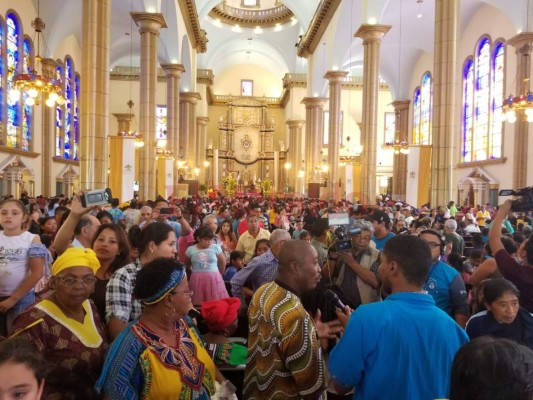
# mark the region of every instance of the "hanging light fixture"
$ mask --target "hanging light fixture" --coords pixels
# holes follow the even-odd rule
[[[527,122],[533,122],[533,93],[531,90],[530,81],[529,77],[524,77],[518,95],[510,94],[503,102],[503,108],[502,121],[512,123],[516,122],[517,118],[517,111],[522,111],[524,114]],[[527,1],[526,20],[526,32],[530,32],[529,25],[529,5],[530,0]]]
[[[409,154],[409,145],[408,141],[399,139],[400,133],[400,129],[399,124],[395,124],[395,140],[391,142],[386,142],[384,145],[385,148],[393,149],[394,154]],[[400,97],[401,91],[401,55],[402,33],[402,18],[403,0],[401,0],[400,3],[399,39],[398,50],[398,97]],[[397,110],[395,113],[395,122],[399,121],[401,116],[400,112]],[[418,3],[422,3],[422,0],[419,0]]]
[[[45,104],[49,107],[54,107],[56,104],[61,105],[65,104],[65,99],[62,94],[62,88],[61,81],[41,74],[37,70],[42,69],[41,60],[41,46],[46,50],[46,44],[42,33],[46,26],[43,20],[39,16],[40,3],[38,0],[37,7],[37,17],[30,23],[34,30],[33,43],[36,43],[35,69],[33,69],[28,73],[15,74],[12,81],[12,88],[9,93],[10,99],[15,102],[19,101],[21,97],[21,91],[27,94],[24,101],[26,105],[32,106],[35,104],[40,105],[39,98],[41,94],[46,97]]]

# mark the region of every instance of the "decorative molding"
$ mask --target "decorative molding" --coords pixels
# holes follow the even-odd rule
[[[29,151],[25,151],[8,147],[6,146],[0,145],[0,152],[12,154],[23,155],[31,158],[35,158],[41,155],[40,153]]]
[[[214,85],[214,75],[211,69],[197,69],[197,77],[196,79],[198,84]]]
[[[236,8],[229,5],[225,2],[221,2],[210,11],[208,15],[212,18],[227,24],[236,25],[244,27],[254,28],[258,26],[264,28],[284,24],[290,21],[295,17],[291,10],[284,5],[280,4],[272,8],[266,9],[250,9]]]
[[[110,80],[129,81],[139,81],[140,67],[115,66],[110,73]],[[165,72],[162,68],[158,68],[157,77],[158,82],[166,82],[166,76]]]
[[[312,19],[307,31],[305,35],[301,36],[297,46],[297,55],[300,57],[308,58],[308,56],[314,52],[341,1],[342,0],[322,0]]]
[[[252,101],[259,102],[266,106],[268,108],[283,108],[286,103],[287,92],[288,91],[284,90],[281,97],[268,97],[250,96],[224,95],[217,95],[213,93],[211,86],[207,86],[207,99],[208,105],[221,106],[225,106],[231,103],[247,99]]]
[[[59,163],[71,165],[79,166],[79,160],[68,160],[57,157],[53,157],[52,160]]]
[[[477,166],[485,166],[502,164],[506,163],[507,159],[506,157],[501,157],[503,158],[487,160],[470,162],[466,163],[459,163],[455,166],[458,168],[469,168]]]
[[[283,88],[291,89],[295,87],[306,88],[307,86],[307,75],[305,74],[290,73],[286,73],[283,78]]]
[[[195,2],[194,0],[178,0],[179,7],[184,19],[187,31],[188,36],[192,43],[193,48],[199,53],[205,53],[207,49],[207,45],[208,41],[207,36],[205,30],[201,29]]]

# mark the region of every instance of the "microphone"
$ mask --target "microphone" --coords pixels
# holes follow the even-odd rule
[[[345,306],[340,299],[337,294],[330,289],[327,289],[324,293],[325,298],[328,302],[333,304],[335,308],[340,308],[342,312],[344,312]]]

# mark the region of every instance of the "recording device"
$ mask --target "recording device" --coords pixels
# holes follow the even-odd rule
[[[344,312],[345,306],[340,299],[337,294],[330,289],[326,289],[323,294],[325,299],[327,303],[332,304],[335,308],[339,308],[340,309]]]
[[[165,207],[161,208],[159,212],[161,213],[159,214],[165,214],[167,215],[172,214],[172,209],[170,208]]]
[[[358,234],[361,232],[361,228],[352,228],[346,229],[345,226],[349,225],[349,218],[348,213],[329,213],[328,216],[328,222],[329,226],[338,226],[333,232],[336,252],[339,252],[351,250],[353,247],[352,242],[350,236]]]
[[[94,206],[109,204],[112,198],[111,188],[106,188],[102,189],[85,192],[81,195],[81,203],[83,207],[87,207]]]
[[[533,209],[533,185],[528,187],[523,188],[516,190],[500,190],[499,196],[520,196],[520,199],[513,200],[511,204],[511,210],[518,212],[525,212]]]

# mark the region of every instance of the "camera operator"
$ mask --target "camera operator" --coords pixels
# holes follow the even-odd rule
[[[330,252],[327,263],[322,270],[323,275],[329,278],[331,282],[339,287],[351,307],[355,308],[360,305],[375,302],[381,300],[378,288],[379,286],[379,279],[377,274],[380,262],[380,252],[370,246],[373,230],[371,224],[365,221],[355,221],[350,228],[353,230],[360,230],[359,233],[350,235],[353,249],[340,252]]]
[[[521,304],[529,313],[533,312],[533,236],[521,244],[518,252],[523,258],[522,263],[520,263],[509,254],[505,249],[501,241],[502,222],[505,218],[511,209],[512,204],[512,200],[506,200],[499,208],[493,222],[489,233],[488,240],[499,270],[502,274],[504,278],[515,284],[521,294]]]

